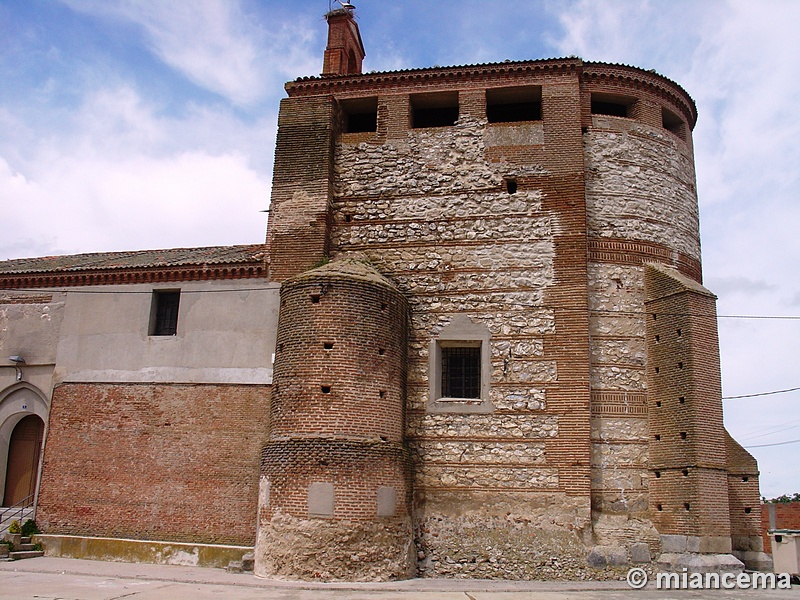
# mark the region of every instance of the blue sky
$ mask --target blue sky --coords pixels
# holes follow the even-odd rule
[[[276,2],[245,0],[0,0],[0,259],[81,252],[253,243],[264,239],[265,215],[258,211],[268,206],[278,104],[285,81],[320,72],[325,41],[328,0]],[[729,1],[723,0],[539,0],[401,2],[355,0],[366,51],[365,71],[568,56],[653,68],[681,84],[697,102],[700,117],[694,132],[706,285],[719,296],[719,315],[800,315],[800,202],[800,69],[799,2],[792,0]],[[800,320],[719,319],[725,397],[800,387]],[[725,401],[727,427],[745,446],[800,440],[800,392]],[[800,443],[749,449],[760,461],[763,495],[800,492]]]

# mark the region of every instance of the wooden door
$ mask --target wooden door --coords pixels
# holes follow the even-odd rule
[[[12,506],[33,495],[35,491],[43,434],[44,425],[41,419],[35,415],[30,415],[25,417],[15,426],[10,439],[3,506]]]

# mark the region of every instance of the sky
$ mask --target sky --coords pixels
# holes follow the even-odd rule
[[[278,107],[285,81],[321,72],[329,0],[0,0],[0,259],[72,253],[258,243],[264,240],[272,167]],[[699,117],[694,133],[705,285],[717,294],[724,397],[800,388],[800,319],[736,317],[800,317],[800,119],[799,2],[794,0],[455,0],[420,1],[354,0],[366,50],[365,71],[574,56],[655,70],[682,85],[697,102]],[[769,497],[800,492],[800,391],[724,400],[726,427],[760,462],[762,495]]]

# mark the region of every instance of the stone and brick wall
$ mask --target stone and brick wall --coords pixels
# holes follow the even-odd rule
[[[520,514],[513,527],[550,528],[562,547],[575,549],[579,545],[576,533],[589,523],[589,387],[586,321],[586,275],[579,89],[575,78],[557,78],[542,93],[551,109],[545,122],[486,124],[484,88],[459,91],[460,120],[454,127],[409,129],[407,95],[379,96],[379,127],[371,139],[343,133],[337,146],[335,199],[332,238],[336,251],[361,251],[410,298],[412,307],[407,407],[409,444],[416,459],[415,481],[418,545],[422,551],[421,572],[428,574],[452,574],[463,568],[485,574],[506,569],[488,558],[522,551],[522,535],[488,551],[476,552],[486,559],[465,567],[459,561],[479,548],[494,547],[483,524],[504,518],[509,507]],[[491,414],[432,414],[425,412],[429,401],[429,345],[455,317],[465,317],[490,331]],[[560,496],[560,519],[548,519],[528,506],[545,504]],[[526,576],[520,561],[507,560],[514,576]],[[539,538],[526,552],[546,552],[546,544]],[[506,188],[507,178],[518,184],[512,194]],[[483,457],[474,449],[490,447],[492,452]],[[559,152],[544,153],[545,140]],[[461,510],[462,505],[475,506],[474,512]]]
[[[648,362],[653,362],[645,341],[645,289],[643,262],[652,261],[674,265],[699,281],[700,277],[699,231],[693,157],[690,144],[662,127],[660,101],[653,93],[627,89],[620,81],[613,84],[592,74],[585,78],[588,93],[616,94],[636,99],[626,118],[591,114],[584,138],[589,246],[589,267],[593,443],[593,506],[596,512],[595,535],[602,544],[630,536],[625,529],[634,529],[638,538],[657,552],[657,534],[649,523],[649,496],[650,478],[647,468],[651,440],[647,433]]]
[[[497,499],[557,493],[578,498],[569,527],[555,527],[568,537],[588,527],[590,499],[596,512],[640,519],[642,524],[620,534],[625,541],[657,539],[648,519],[647,428],[643,261],[663,259],[700,278],[696,196],[688,127],[682,139],[662,127],[661,104],[693,123],[693,104],[661,79],[648,76],[645,88],[633,88],[615,71],[592,65],[587,72],[579,61],[563,61],[557,65],[546,62],[530,66],[490,67],[469,76],[445,70],[424,76],[364,76],[346,86],[300,81],[286,87],[294,100],[327,92],[343,101],[372,94],[377,98],[377,129],[374,133],[338,134],[335,150],[330,252],[363,252],[412,302],[407,384],[408,439],[415,461],[416,510],[421,516],[433,505],[446,512],[434,518],[465,526],[494,517]],[[430,344],[455,317],[465,317],[490,331],[490,414],[429,414]],[[543,116],[539,122],[486,123],[486,90],[522,85],[538,87]],[[415,94],[440,92],[457,89],[460,120],[452,127],[412,129],[410,116]],[[453,548],[438,555],[440,543],[430,532],[428,516],[418,521],[418,543],[423,550],[422,571],[430,574],[453,572],[447,553],[458,553],[459,537],[446,538]],[[624,87],[640,101],[627,119],[591,115],[590,100],[592,92],[617,93]],[[458,509],[435,499],[436,497],[492,498],[467,519],[447,513]],[[598,530],[598,542],[612,541],[617,523]],[[490,463],[473,450],[491,446]]]
[[[54,390],[36,521],[45,533],[191,542],[249,545],[254,544],[259,478],[259,454],[266,438],[270,386],[133,384],[63,384]]]
[[[703,549],[724,552],[722,538],[751,538],[752,519],[739,515],[740,503],[749,504],[758,479],[748,464],[729,471],[718,400],[719,371],[713,303],[701,294],[665,299],[646,287],[646,263],[661,263],[699,288],[701,277],[698,213],[691,132],[696,118],[694,103],[680,87],[660,76],[628,67],[569,59],[372,74],[332,79],[305,78],[288,84],[290,119],[301,123],[305,101],[313,115],[327,98],[345,109],[355,105],[376,107],[376,131],[341,132],[336,107],[330,112],[333,149],[319,137],[307,142],[324,149],[332,177],[327,211],[329,238],[316,252],[334,257],[358,251],[397,286],[410,303],[405,440],[414,463],[414,523],[421,575],[532,577],[548,548],[559,548],[566,560],[582,558],[587,545],[660,548],[658,528],[714,537]],[[436,395],[438,342],[451,342],[457,327],[486,331],[488,396],[447,406]],[[674,395],[675,388],[649,372],[654,368],[681,369],[676,386],[689,382],[692,395],[716,398],[691,410],[714,409],[712,421],[654,418],[655,399]],[[683,324],[673,318],[667,328],[684,328],[692,343],[656,349],[649,334],[647,298],[664,303],[656,309],[707,315]],[[536,99],[541,106],[541,119],[488,123],[489,92]],[[438,127],[414,128],[415,110],[428,101],[451,107],[458,101],[458,121]],[[593,101],[625,103],[626,117],[594,114]],[[300,148],[306,142],[288,131],[284,147]],[[671,518],[654,514],[667,503]],[[284,205],[303,207],[299,196]]]

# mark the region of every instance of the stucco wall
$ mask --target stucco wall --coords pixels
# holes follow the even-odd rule
[[[37,387],[49,398],[52,386],[52,375],[65,307],[66,294],[59,291],[40,293],[9,291],[0,291],[0,392],[15,384],[17,374],[13,363],[7,358],[11,356],[21,356],[26,361],[22,366],[23,380]]]
[[[9,446],[14,427],[27,415],[37,415],[47,427],[56,351],[65,304],[65,294],[59,292],[37,293],[18,291],[1,291],[0,296],[0,502],[5,501],[4,494]],[[25,361],[17,369],[9,356],[21,356]]]
[[[159,286],[143,285],[73,288],[68,294],[57,353],[56,382],[142,382],[271,384],[278,311],[278,285],[258,279],[237,281],[189,282]],[[154,289],[181,289],[177,336],[150,336],[148,331]]]

